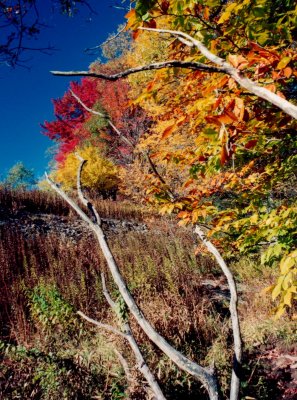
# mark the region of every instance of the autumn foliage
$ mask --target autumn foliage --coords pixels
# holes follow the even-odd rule
[[[147,71],[131,75],[127,79],[113,82],[91,78],[83,79],[80,84],[72,83],[71,88],[87,106],[103,111],[107,118],[95,117],[82,108],[68,91],[61,100],[54,101],[56,121],[44,123],[45,133],[59,144],[58,169],[62,167],[68,154],[85,143],[99,148],[118,163],[125,166],[122,185],[127,193],[156,206],[164,213],[175,213],[181,224],[204,224],[208,234],[229,260],[239,254],[255,253],[261,263],[280,267],[280,276],[275,285],[267,289],[278,302],[278,316],[291,308],[297,295],[297,263],[296,248],[297,234],[296,177],[297,161],[296,120],[270,103],[242,87],[228,74],[173,68],[156,71]],[[134,39],[130,49],[118,59],[104,66],[93,63],[91,71],[109,73],[153,62],[171,60],[193,61],[213,65],[199,50],[174,36],[162,33],[140,31],[140,27],[177,30],[187,33],[198,40],[213,54],[223,59],[241,75],[296,105],[297,93],[297,55],[295,51],[297,11],[295,1],[239,0],[229,2],[213,0],[204,1],[190,0],[146,1],[138,0],[127,16],[127,28],[132,31]],[[108,118],[134,146],[128,146],[107,124]],[[153,168],[144,154],[149,154]]]

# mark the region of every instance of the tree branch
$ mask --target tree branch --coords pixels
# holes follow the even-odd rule
[[[141,27],[137,29],[151,31],[159,33],[168,33],[178,38],[181,42],[185,43],[185,39],[187,41],[187,45],[191,47],[196,47],[208,60],[217,65],[222,70],[219,72],[224,72],[235,80],[239,85],[261,98],[273,104],[295,119],[297,119],[297,106],[282,98],[276,94],[263,87],[260,86],[255,82],[241,75],[241,73],[224,59],[217,56],[207,49],[203,43],[184,32],[171,30]]]
[[[195,231],[198,235],[211,254],[213,254],[220,267],[224,274],[227,280],[230,292],[230,302],[229,306],[232,326],[234,345],[234,355],[230,391],[230,400],[237,400],[238,398],[240,386],[240,379],[239,375],[241,367],[242,349],[242,344],[237,305],[238,300],[236,284],[232,273],[225,262],[221,255],[217,249],[206,237],[202,229],[198,225],[195,227]]]
[[[154,63],[144,66],[129,69],[115,74],[109,75],[99,73],[95,73],[87,71],[51,71],[52,75],[63,76],[87,76],[114,81],[142,71],[162,69],[163,68],[186,68],[194,70],[198,70],[208,72],[214,72],[225,73],[231,77],[241,86],[256,96],[261,98],[274,105],[295,119],[297,119],[297,106],[265,88],[260,86],[252,80],[241,75],[240,71],[239,71],[226,61],[212,53],[198,40],[183,32],[163,29],[157,29],[140,27],[139,29],[151,31],[159,33],[168,33],[178,38],[182,42],[191,47],[197,47],[199,50],[208,60],[217,65],[218,66],[214,66],[196,62],[174,60],[158,63]]]
[[[171,200],[171,201],[175,201],[178,197],[171,189],[167,184],[163,177],[160,175],[155,165],[151,159],[151,158],[148,151],[145,153],[149,163],[155,175],[159,180],[166,188],[166,190]]]
[[[83,108],[87,111],[93,114],[101,117],[106,118],[106,116],[102,113],[94,110],[86,106],[80,98],[71,90],[70,91],[70,92],[72,95]],[[110,126],[120,138],[126,144],[134,148],[134,144],[120,132],[110,119],[107,119],[107,122]]]
[[[99,322],[98,321],[91,318],[86,315],[81,311],[78,311],[77,314],[84,319],[94,325],[95,325],[100,328],[106,330],[122,337],[125,339],[127,339],[127,335],[124,333],[118,330],[110,325]]]
[[[132,296],[120,271],[107,242],[103,231],[101,227],[97,222],[93,222],[61,188],[60,188],[46,175],[47,180],[50,185],[81,217],[85,221],[96,236],[114,281],[118,288],[128,308],[140,326],[153,343],[160,349],[181,369],[192,375],[201,382],[208,392],[211,400],[218,400],[219,397],[216,379],[212,372],[209,369],[202,367],[189,359],[170,345],[153,327],[145,317]]]
[[[161,390],[159,385],[154,376],[151,372],[145,361],[143,356],[135,339],[129,323],[125,321],[122,326],[122,330],[125,332],[126,338],[135,356],[137,362],[137,366],[138,370],[142,373],[151,388],[157,397],[157,400],[166,400]],[[101,275],[102,286],[104,295],[108,303],[114,312],[117,313],[116,306],[115,302],[112,299],[107,289],[105,279],[104,272]]]
[[[172,60],[170,61],[160,62],[128,69],[124,71],[115,74],[109,75],[101,73],[97,73],[88,71],[50,71],[53,75],[60,76],[86,76],[98,78],[106,80],[115,81],[122,78],[126,77],[132,74],[144,71],[151,70],[156,70],[166,68],[176,68],[174,67],[185,68],[195,70],[199,70],[209,72],[220,72],[224,73],[226,71],[222,68],[213,66],[197,62]]]

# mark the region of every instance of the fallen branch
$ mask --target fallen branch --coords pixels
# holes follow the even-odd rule
[[[179,368],[193,376],[200,381],[207,391],[211,400],[219,400],[218,391],[216,379],[212,371],[207,368],[201,366],[187,358],[173,347],[158,333],[144,316],[131,294],[125,282],[107,242],[105,238],[103,230],[97,220],[92,221],[69,196],[46,175],[46,179],[52,188],[69,204],[88,225],[95,235],[107,262],[108,267],[115,283],[128,308],[140,326],[153,343],[167,355]],[[88,201],[84,197],[84,202]],[[93,207],[90,203],[88,207]],[[82,165],[81,164],[80,170],[81,172]],[[93,212],[94,216],[97,213]]]
[[[142,373],[158,400],[166,400],[161,390],[159,385],[154,376],[151,372],[148,366],[145,361],[143,356],[135,339],[129,324],[127,321],[122,324],[122,330],[125,334],[127,340],[135,356],[137,362],[137,366],[138,370]],[[104,295],[108,303],[116,314],[116,304],[112,299],[107,289],[104,275],[102,272],[101,276],[102,286]]]
[[[241,336],[237,306],[238,299],[237,292],[236,284],[232,273],[225,262],[223,258],[217,249],[206,237],[202,229],[198,225],[195,227],[195,231],[198,235],[201,240],[207,248],[211,254],[213,254],[216,260],[224,274],[227,280],[228,285],[230,292],[230,302],[229,307],[231,319],[234,345],[234,353],[232,374],[231,378],[230,393],[230,400],[237,400],[238,398],[240,386],[240,375],[242,352],[242,345]]]
[[[157,400],[166,400],[159,385],[154,376],[147,365],[131,330],[130,325],[127,321],[121,321],[122,325],[121,329],[124,334],[119,333],[129,342],[130,347],[134,354],[137,361],[137,366],[139,370],[143,375],[147,381],[150,387],[155,395]],[[96,209],[88,199],[83,195],[81,187],[81,174],[84,166],[86,162],[80,155],[76,154],[76,156],[80,162],[78,169],[77,176],[77,186],[78,196],[80,200],[92,213],[94,217],[94,225],[97,225],[101,230],[101,219]],[[103,293],[108,303],[114,312],[117,313],[116,306],[115,302],[112,299],[107,289],[104,275],[102,272],[101,277]],[[118,333],[114,329],[108,325],[102,324],[90,318],[79,312],[79,314],[92,323],[98,326],[106,329],[110,329],[112,328],[114,333]],[[120,321],[122,319],[118,316]]]

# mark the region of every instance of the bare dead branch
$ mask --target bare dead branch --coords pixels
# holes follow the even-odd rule
[[[129,323],[130,322],[124,322],[122,325],[122,330],[125,334],[128,342],[135,356],[137,362],[137,366],[138,370],[142,373],[151,388],[157,397],[158,400],[166,400],[157,381],[147,365],[143,356],[135,339]],[[104,272],[101,275],[102,286],[104,295],[108,303],[115,313],[117,313],[116,306],[115,302],[112,299],[107,289],[105,279]]]
[[[140,326],[153,343],[158,347],[181,369],[187,372],[200,381],[207,391],[211,400],[219,400],[217,382],[213,372],[206,368],[201,366],[187,358],[173,347],[159,334],[145,317],[136,303],[127,286],[107,242],[103,231],[101,227],[97,222],[93,222],[77,205],[73,200],[46,175],[47,180],[50,185],[81,217],[86,222],[97,238],[99,244],[107,262],[109,269],[114,281],[118,288],[128,308]]]
[[[81,174],[84,166],[87,161],[82,158],[77,152],[76,156],[80,162],[78,169],[77,176],[77,190],[80,201],[89,209],[92,214],[93,218],[94,216],[94,220],[100,227],[101,225],[101,219],[97,211],[93,206],[91,202],[84,196],[81,187]]]
[[[167,184],[163,177],[161,176],[151,158],[148,151],[145,154],[152,169],[155,175],[158,179],[165,187],[166,191],[168,194],[171,200],[171,201],[175,201],[178,197],[171,189]]]
[[[237,400],[238,398],[240,386],[240,375],[242,352],[242,344],[239,320],[237,308],[237,304],[238,300],[236,284],[233,275],[231,271],[228,267],[223,258],[217,249],[206,237],[202,229],[198,225],[195,227],[195,231],[201,240],[207,248],[211,254],[213,254],[216,260],[224,274],[227,280],[230,292],[230,302],[229,306],[232,326],[234,345],[234,355],[230,391],[230,400]]]
[[[133,148],[134,146],[134,144],[120,132],[114,124],[113,124],[111,120],[107,118],[107,122],[110,126],[120,138],[123,142]],[[101,117],[106,118],[106,117],[104,114],[94,110],[86,106],[80,98],[71,90],[70,91],[70,92],[72,95],[83,108],[87,111],[93,114]]]
[[[235,68],[228,62],[212,53],[198,40],[183,32],[163,29],[157,29],[140,27],[139,29],[151,31],[159,33],[168,33],[178,38],[185,44],[197,47],[199,50],[208,60],[217,65],[216,66],[195,62],[174,60],[158,63],[154,63],[144,66],[128,69],[119,73],[110,75],[85,71],[51,71],[52,75],[63,76],[87,76],[114,81],[142,71],[162,69],[163,68],[187,68],[192,70],[196,70],[208,72],[214,72],[225,73],[231,77],[241,86],[256,96],[265,100],[274,105],[295,119],[297,119],[297,106],[276,94],[263,87],[260,86],[255,82],[250,79],[243,76],[240,71]]]
[[[78,311],[77,314],[84,319],[94,325],[102,329],[106,330],[122,337],[125,339],[127,339],[127,335],[124,333],[118,330],[110,325],[99,322],[98,321],[91,318],[86,315],[81,311]]]
[[[104,273],[101,273],[101,278],[103,294],[104,294],[106,300],[112,309],[115,311],[116,305],[114,301],[112,299],[107,289],[106,284]]]
[[[235,68],[225,60],[209,51],[203,43],[184,32],[171,30],[141,27],[138,29],[162,33],[168,33],[180,39],[183,43],[187,42],[187,45],[195,46],[208,60],[217,65],[222,70],[219,72],[224,72],[231,77],[242,87],[246,89],[255,95],[273,104],[295,119],[297,119],[297,106],[265,88],[260,86],[255,82],[243,76],[240,71]]]
[[[225,72],[224,68],[217,67],[197,62],[172,60],[170,61],[160,62],[128,69],[124,71],[115,74],[109,75],[101,73],[97,73],[88,71],[50,71],[53,75],[60,76],[88,76],[107,80],[114,81],[128,76],[132,74],[144,71],[151,70],[156,70],[166,68],[184,68],[209,72]]]
[[[133,382],[133,378],[131,373],[130,370],[128,363],[124,356],[115,348],[113,350],[114,352],[117,356],[123,368],[128,381],[129,382]]]

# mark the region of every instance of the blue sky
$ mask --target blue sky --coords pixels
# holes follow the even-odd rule
[[[0,160],[0,180],[3,179],[9,168],[21,160],[28,168],[32,168],[37,176],[41,176],[47,167],[50,158],[46,156],[46,150],[54,144],[41,133],[40,123],[53,119],[53,110],[51,99],[63,96],[69,84],[71,78],[55,77],[50,74],[49,70],[87,70],[89,65],[97,57],[88,55],[82,51],[86,48],[95,46],[103,42],[109,34],[115,32],[119,24],[124,22],[124,11],[112,8],[113,0],[94,0],[89,2],[98,15],[90,15],[86,9],[72,19],[55,13],[53,16],[49,11],[50,0],[41,0],[41,11],[45,21],[50,27],[43,30],[39,38],[34,44],[38,46],[46,46],[50,43],[59,49],[51,55],[36,53],[25,54],[29,59],[26,63],[30,70],[20,67],[13,69],[3,65],[0,68]]]

